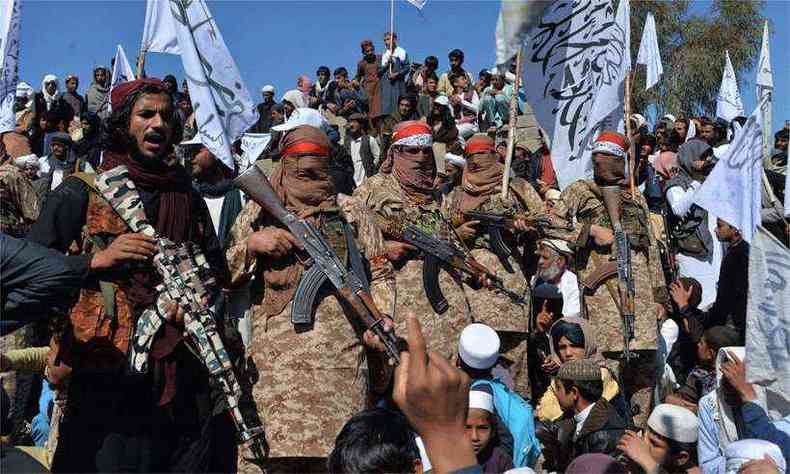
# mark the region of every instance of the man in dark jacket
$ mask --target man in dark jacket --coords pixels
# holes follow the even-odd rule
[[[559,425],[558,435],[560,455],[556,462],[563,465],[582,454],[599,453],[614,455],[618,441],[623,434],[627,424],[618,414],[614,407],[602,398],[603,390],[599,364],[592,359],[571,360],[561,366],[554,382],[554,389],[560,404],[567,416]]]

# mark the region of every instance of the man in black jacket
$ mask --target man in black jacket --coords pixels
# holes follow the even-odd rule
[[[583,454],[598,453],[614,455],[618,441],[623,434],[627,424],[618,414],[614,407],[602,398],[603,390],[599,364],[592,359],[571,360],[561,366],[554,381],[554,387],[559,403],[566,415],[558,427],[559,455],[555,461],[563,466],[554,466],[562,469],[571,460]]]

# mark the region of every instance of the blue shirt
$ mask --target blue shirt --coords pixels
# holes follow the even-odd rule
[[[755,403],[751,402],[746,402],[741,408],[747,434],[749,438],[759,439],[769,441],[777,445],[781,449],[785,459],[790,459],[790,414],[781,420],[771,421],[764,409]]]

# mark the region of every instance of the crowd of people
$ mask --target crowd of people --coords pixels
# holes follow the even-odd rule
[[[357,70],[322,66],[280,96],[272,85],[263,86],[258,120],[248,132],[272,136],[264,151],[252,157],[235,142],[232,167],[202,146],[186,80],[143,78],[109,87],[109,70],[99,66],[83,96],[77,76],[44,76],[40,92],[21,82],[16,91],[16,129],[3,134],[0,149],[0,234],[2,254],[2,468],[4,472],[353,472],[784,473],[790,450],[790,416],[759,386],[746,382],[745,355],[749,246],[736,227],[694,204],[694,195],[746,120],[664,115],[652,127],[640,113],[629,116],[631,136],[604,130],[591,146],[594,177],[559,189],[549,138],[539,129],[514,70],[466,71],[463,50],[450,50],[445,72],[435,55],[413,63],[395,34],[386,33],[379,53],[373,41],[363,40]],[[263,175],[285,208],[318,232],[365,288],[356,290],[381,314],[384,331],[401,337],[399,364],[384,350],[383,338],[361,323],[360,310],[305,251],[304,236],[292,234],[280,215],[239,188],[237,177],[253,170]],[[231,369],[206,365],[206,343],[182,301],[169,297],[153,263],[161,264],[164,243],[187,244],[207,267],[200,275],[209,291],[204,299]],[[762,205],[762,224],[784,243],[790,236],[782,207],[790,126],[775,133],[774,150],[764,164],[767,179]],[[629,335],[616,258],[623,245],[630,255],[633,323]],[[228,396],[228,370],[240,387],[238,400]],[[237,441],[249,432],[264,454]],[[512,168],[505,169],[509,136],[513,136]]]

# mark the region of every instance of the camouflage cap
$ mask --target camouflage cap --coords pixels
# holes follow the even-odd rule
[[[559,370],[557,377],[563,380],[582,381],[596,381],[601,380],[601,373],[599,365],[594,361],[590,359],[582,359],[580,360],[572,360],[562,365]]]

